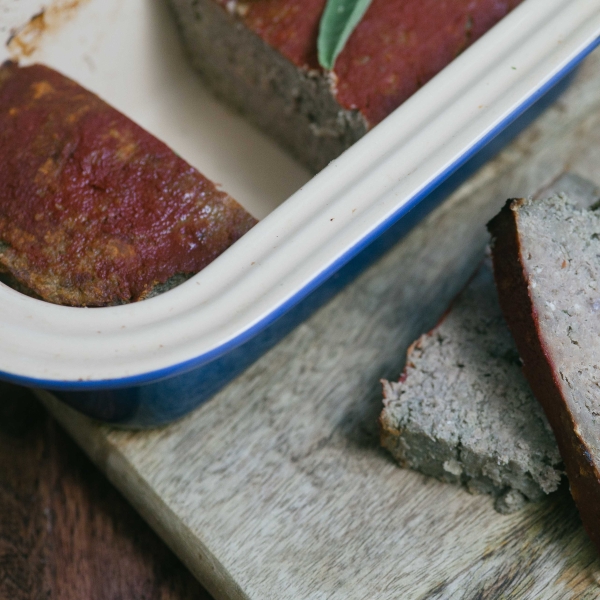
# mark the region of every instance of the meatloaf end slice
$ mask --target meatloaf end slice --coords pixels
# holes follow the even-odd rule
[[[500,213],[488,225],[493,237],[493,256],[494,270],[501,306],[524,363],[524,372],[536,397],[543,407],[555,434],[565,466],[572,494],[586,530],[600,550],[600,213],[595,209],[582,209],[565,195],[556,195],[542,200],[520,199],[509,201]]]
[[[232,199],[161,142],[92,93],[56,71],[39,64],[22,68],[9,61],[0,67],[0,270],[17,289],[53,303],[75,306],[105,306],[140,300],[179,283],[202,269],[253,226],[257,221]]]
[[[536,500],[558,488],[562,473],[561,461],[552,432],[522,373],[518,354],[501,312],[494,284],[490,261],[486,260],[466,289],[461,293],[444,319],[434,330],[420,338],[409,350],[404,374],[398,382],[384,382],[384,408],[380,418],[382,443],[402,466],[411,468],[446,482],[465,485],[471,492],[488,493],[497,497],[495,505],[500,512],[511,512],[521,507],[526,500]]]

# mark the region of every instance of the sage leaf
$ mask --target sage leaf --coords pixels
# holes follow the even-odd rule
[[[327,0],[324,12],[320,22],[320,28],[317,42],[318,58],[320,64],[324,69],[332,70],[336,60],[343,49],[348,39],[364,15],[372,0]]]

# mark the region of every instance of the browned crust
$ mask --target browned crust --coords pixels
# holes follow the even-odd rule
[[[398,441],[402,432],[391,425],[385,411],[383,411],[378,418],[378,422],[380,437],[380,445],[391,453],[398,462],[401,467],[405,468],[409,467],[407,463],[397,452]]]
[[[0,273],[8,273],[19,289],[28,291],[47,301],[70,306],[107,306],[142,300],[200,271],[251,228],[257,221],[231,198],[160,141],[77,83],[43,65],[20,67],[11,61],[0,66]]]
[[[530,296],[519,237],[517,210],[524,200],[517,199],[508,201],[500,213],[487,226],[493,238],[492,253],[494,272],[501,307],[524,364],[523,370],[535,396],[542,406],[553,429],[566,469],[572,495],[579,511],[586,531],[600,552],[600,474],[593,463],[591,453],[578,432],[578,427],[574,416],[570,411],[557,377],[557,373],[541,335],[537,315]]]

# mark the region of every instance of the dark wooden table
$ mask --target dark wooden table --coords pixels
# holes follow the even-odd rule
[[[207,593],[173,554],[47,413],[28,390],[0,382],[0,600],[7,600],[110,600],[146,599],[175,600],[211,600]]]

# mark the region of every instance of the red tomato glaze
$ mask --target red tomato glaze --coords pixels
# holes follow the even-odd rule
[[[158,140],[90,92],[55,71],[40,65],[22,68],[8,62],[0,68],[0,268],[41,297],[52,302],[73,305],[105,305],[141,299],[156,285],[167,281],[172,275],[197,273],[256,223],[243,208]]]
[[[345,109],[357,109],[364,115],[371,126],[378,123],[449,63],[461,52],[513,9],[522,0],[374,0],[365,15],[349,39],[334,67],[337,100]],[[249,0],[243,3],[242,17],[245,25],[300,68],[307,69],[319,69],[316,48],[319,24],[326,0]],[[216,0],[225,6],[229,0]]]

